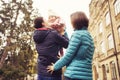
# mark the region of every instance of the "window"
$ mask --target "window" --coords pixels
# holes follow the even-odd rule
[[[119,25],[118,31],[119,39],[120,37],[120,27]]]
[[[112,80],[117,80],[116,67],[114,62],[113,61],[110,63],[111,73]]]
[[[100,77],[98,77],[98,72],[96,66],[94,66],[93,69],[93,74],[94,80],[96,80]]]
[[[100,45],[101,47],[101,52],[104,53],[106,52],[105,45],[103,41],[102,41]]]
[[[106,15],[106,26],[110,24],[110,16],[109,11]]]
[[[115,5],[114,3],[115,12],[116,16],[119,12],[120,14],[120,0],[116,0]]]
[[[114,47],[113,42],[113,38],[111,34],[108,36],[108,45],[109,49],[113,48]]]
[[[101,22],[99,25],[99,32],[102,33],[103,31],[103,26]]]
[[[106,69],[105,65],[102,65],[103,77],[103,79],[101,80],[107,80],[107,76]]]

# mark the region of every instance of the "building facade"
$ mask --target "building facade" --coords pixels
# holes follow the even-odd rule
[[[90,15],[89,30],[93,38],[94,38],[95,50],[93,58],[92,66],[93,72],[93,80],[120,80],[120,0],[91,0],[91,2],[89,6]]]

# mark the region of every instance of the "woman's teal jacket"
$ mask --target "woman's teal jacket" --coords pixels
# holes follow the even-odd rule
[[[92,61],[94,50],[94,45],[93,40],[90,34],[87,29],[84,28],[80,30],[75,30],[72,35],[67,49],[65,55],[59,60],[54,64],[54,70],[57,70],[63,67],[64,66],[66,66],[66,69],[64,73],[64,76],[74,79],[90,80],[92,80]]]

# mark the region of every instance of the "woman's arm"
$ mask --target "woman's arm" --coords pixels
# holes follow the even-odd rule
[[[75,55],[79,46],[80,46],[81,42],[81,38],[80,34],[79,34],[75,32],[74,32],[69,43],[68,47],[64,56],[57,61],[54,65],[50,66],[48,66],[48,71],[53,71],[57,70],[70,63]]]

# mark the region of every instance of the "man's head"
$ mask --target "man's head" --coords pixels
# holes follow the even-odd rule
[[[43,22],[44,24],[44,20],[43,17],[37,17],[34,21],[34,26],[35,28],[39,28],[44,27]]]

